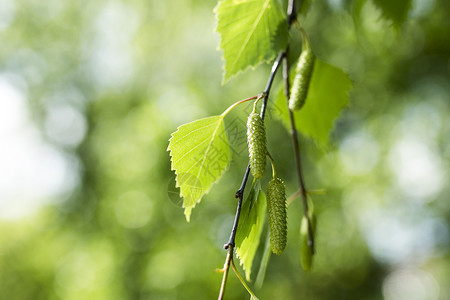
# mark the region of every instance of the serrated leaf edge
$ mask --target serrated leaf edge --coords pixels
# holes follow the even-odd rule
[[[185,214],[187,222],[191,221],[190,220],[190,215],[192,210],[201,200],[206,194],[208,194],[211,189],[212,185],[216,183],[222,176],[229,166],[229,162],[227,167],[220,173],[217,180],[213,181],[208,189],[203,193],[201,197],[197,200],[190,206],[186,207],[184,201],[182,206],[185,210]],[[173,168],[174,161],[173,160],[172,151],[169,147],[171,146],[171,142],[175,134],[179,131],[181,127],[187,124],[192,123],[202,119],[198,119],[188,123],[178,126],[176,131],[171,134],[171,138],[169,140],[169,144],[166,150],[169,152],[171,164],[171,170],[175,171],[176,177],[175,179],[176,183],[176,187],[181,187],[178,176],[179,174],[177,169]],[[210,149],[215,136],[218,129],[223,123],[224,115],[220,115],[220,118],[214,131],[211,137],[212,137],[207,147],[207,149],[204,153],[202,163],[199,172],[196,177],[196,181],[195,184],[197,184],[200,173],[205,161],[206,156]],[[193,132],[210,126],[208,125],[192,131],[188,134],[181,139],[183,139],[189,135]],[[180,195],[184,200],[184,196],[180,189]],[[185,173],[186,173],[195,165],[192,165]],[[206,118],[216,117],[218,116],[212,116]],[[191,149],[188,153],[192,151]]]
[[[273,54],[265,58],[263,58],[258,62],[253,64],[249,64],[248,66],[233,73],[228,75],[228,73],[226,69],[225,64],[221,67],[224,72],[224,77],[223,75],[222,85],[233,78],[243,73],[249,69],[253,70],[261,64],[271,62],[275,58],[276,54]],[[216,17],[217,25],[219,20],[217,10],[221,3],[227,0],[222,0],[215,6],[214,10]],[[264,4],[260,14],[261,18],[266,8],[270,4],[271,0],[266,0],[265,4]],[[246,47],[244,45],[239,53],[239,54],[233,62],[232,66],[236,65],[236,62]],[[224,43],[222,43],[222,38],[217,49],[222,50],[224,54],[225,50],[223,47]],[[270,43],[274,43],[274,36],[270,36]],[[252,34],[249,34],[245,44],[247,44]],[[281,5],[276,1],[274,1],[274,5]],[[218,31],[216,26],[215,32],[222,36]],[[223,54],[222,56],[222,61],[226,62]],[[280,21],[276,26],[274,26],[278,28],[279,24],[284,21]],[[256,24],[252,28],[256,28]],[[255,31],[253,29],[252,33]]]

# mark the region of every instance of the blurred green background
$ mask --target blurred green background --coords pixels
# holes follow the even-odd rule
[[[244,113],[235,113],[225,121],[238,131],[233,140],[233,162],[229,171],[193,211],[190,224],[186,222],[174,184],[167,148],[170,133],[183,123],[219,113],[236,101],[262,92],[271,66],[260,66],[221,87],[222,65],[213,11],[216,1],[148,1],[0,0],[0,299],[216,299],[222,276],[214,271],[223,266],[226,252],[221,248],[228,238],[236,206],[235,194],[247,163]],[[449,2],[445,0],[415,0],[405,23],[396,30],[371,1],[367,1],[356,16],[350,0],[313,1],[306,18],[301,20],[309,35],[318,57],[345,70],[354,82],[349,105],[335,125],[330,150],[322,151],[310,140],[301,140],[307,187],[327,189],[326,195],[313,196],[318,215],[318,245],[313,270],[307,274],[299,266],[299,237],[300,203],[296,200],[289,208],[289,236],[287,250],[280,256],[272,256],[263,288],[254,292],[262,299],[352,299],[423,300],[450,299],[450,207],[449,203],[450,121],[450,33]],[[277,162],[279,175],[286,180],[288,196],[296,191],[296,178],[289,135],[269,112],[267,122],[269,145]],[[230,273],[226,299],[247,299],[248,295],[234,275]],[[293,56],[300,50],[299,39],[294,46]]]

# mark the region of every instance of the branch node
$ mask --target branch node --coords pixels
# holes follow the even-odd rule
[[[223,248],[226,250],[228,250],[231,246],[233,249],[235,245],[234,244],[234,243],[229,242],[225,244],[224,244]]]
[[[235,198],[239,198],[234,222],[229,242],[224,245],[224,249],[228,251],[224,267],[223,277],[218,299],[222,300],[224,295],[228,272],[230,264],[235,268],[232,258],[233,258],[233,250],[235,246],[235,238],[238,225],[245,187],[250,173],[250,165],[248,165],[240,188],[235,194]],[[272,85],[274,79],[280,64],[283,58],[286,59],[286,53],[282,49],[278,55],[272,66],[271,72],[266,86],[263,92],[259,95],[259,99],[263,99],[260,115],[263,120],[264,118],[267,106],[268,98]],[[287,20],[289,27],[296,18],[295,5],[295,0],[289,0],[288,16]],[[244,285],[254,299],[256,299],[255,295],[246,287],[245,282],[241,280]],[[239,276],[236,270],[235,271],[239,278]]]

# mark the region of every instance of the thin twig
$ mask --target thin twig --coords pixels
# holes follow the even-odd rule
[[[310,189],[306,191],[307,195],[322,195],[326,194],[326,190],[324,189]],[[298,197],[302,195],[301,188],[287,198],[287,204],[289,205]]]
[[[272,67],[270,76],[265,89],[263,93],[264,97],[260,115],[263,120],[264,120],[267,105],[269,93],[272,86],[272,84],[283,57],[283,51],[280,51]]]
[[[230,263],[232,259],[234,246],[230,245],[228,248],[228,250],[226,260],[224,266],[222,270],[223,272],[223,276],[221,285],[218,299],[223,299],[225,291],[228,273],[229,271]]]
[[[313,254],[315,253],[315,245],[314,238],[312,230],[312,224],[308,213],[307,194],[304,181],[303,176],[301,165],[301,161],[297,133],[294,116],[293,112],[288,108],[291,128],[291,134],[293,143],[295,159],[296,163],[296,169],[298,177],[300,191],[302,196],[303,213],[308,222],[308,246],[310,247]],[[288,48],[283,57],[283,76],[285,83],[285,95],[288,103],[289,101],[290,86],[289,77],[289,65],[287,55]]]
[[[230,249],[234,249],[235,245],[235,239],[240,216],[241,209],[243,200],[243,196],[248,178],[250,173],[250,165],[248,164],[243,180],[239,189],[235,194],[235,198],[238,198],[238,202],[237,209],[232,229],[228,243],[224,244],[224,249],[228,249],[228,254],[225,262],[224,271],[229,269],[230,260],[228,258],[229,252],[230,254]],[[265,89],[263,93],[263,97],[264,97],[260,115],[263,120],[264,118],[267,106],[268,97],[272,86],[273,81],[280,65],[281,61],[283,57],[283,53],[281,50],[272,67],[270,75]],[[223,277],[221,289],[218,300],[223,299],[223,294],[222,287],[224,289],[226,283],[228,272],[224,272]]]
[[[230,247],[234,247],[235,245],[235,238],[237,230],[243,199],[243,194],[245,187],[246,183],[248,179],[250,169],[249,166],[248,166],[240,189],[236,192],[235,197],[238,198],[238,203],[235,217],[232,229],[228,243],[224,245],[224,249],[228,249]]]
[[[235,237],[239,219],[240,209],[242,205],[242,201],[245,188],[249,176],[250,170],[250,165],[248,165],[244,176],[243,180],[239,189],[235,194],[235,198],[239,198],[238,206],[230,238],[227,244],[223,247],[227,250],[230,245],[235,246]],[[268,82],[264,91],[262,94],[263,96],[263,102],[260,115],[263,120],[264,118],[267,106],[268,96],[270,92],[272,84],[280,64],[283,56],[282,50],[279,54],[272,67],[271,74],[270,74]]]
[[[287,13],[287,21],[289,25],[289,26],[293,23],[296,18],[296,14],[295,9],[296,9],[295,4],[295,0],[289,0],[288,4]]]
[[[248,164],[245,173],[243,180],[239,189],[235,194],[235,198],[238,198],[238,202],[237,209],[232,229],[228,243],[224,245],[224,249],[228,250],[223,270],[224,272],[218,300],[222,300],[224,294],[228,273],[229,268],[232,260],[236,234],[239,221],[245,187],[249,176],[250,170],[250,164]],[[271,72],[265,89],[263,93],[263,103],[261,107],[260,117],[264,120],[266,110],[267,106],[268,98],[275,76],[279,68],[280,64],[282,60],[285,56],[284,51],[280,51],[275,61],[272,66]],[[288,15],[287,20],[289,27],[295,19],[295,0],[289,0],[287,13]]]

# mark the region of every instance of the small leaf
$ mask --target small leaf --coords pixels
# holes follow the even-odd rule
[[[407,19],[408,13],[412,6],[412,0],[374,0],[375,5],[380,8],[384,17],[393,21],[394,26],[398,27]]]
[[[307,137],[314,139],[320,146],[324,148],[328,145],[329,135],[333,127],[334,120],[338,117],[341,111],[348,103],[348,92],[352,86],[352,82],[349,78],[347,74],[340,69],[317,59],[316,60],[307,97],[305,104],[300,111],[294,112],[295,124],[298,131]],[[279,91],[276,107],[278,112],[277,115],[282,121],[290,133],[290,124],[286,101],[283,91]]]
[[[227,81],[234,75],[250,66],[254,67],[262,62],[272,60],[278,52],[286,45],[288,33],[288,28],[285,13],[277,0],[222,0],[218,5],[215,10],[218,22],[216,30],[221,36],[220,48],[224,51],[223,57],[225,61],[225,71],[223,83]]]
[[[180,196],[184,198],[183,204],[187,221],[189,222],[192,208],[201,200],[202,196],[208,192],[213,183],[219,179],[227,168],[231,159],[231,155],[228,140],[225,133],[223,120],[224,116],[220,115],[197,120],[180,126],[177,131],[173,133],[167,150],[170,151],[171,159],[171,169],[175,170],[176,178],[176,187],[180,187]]]
[[[236,238],[236,252],[237,256],[240,260],[240,264],[243,266],[246,276],[246,280],[250,281],[251,270],[253,261],[260,242],[260,240],[265,220],[266,212],[266,198],[264,194],[261,190],[259,180],[258,180],[253,186],[243,205],[241,212]]]

